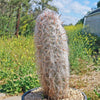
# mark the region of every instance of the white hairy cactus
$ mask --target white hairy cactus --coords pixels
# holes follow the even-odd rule
[[[68,96],[69,84],[69,68],[68,51],[68,47],[66,33],[64,29],[61,24],[62,23],[59,18],[59,15],[55,12],[51,10],[47,9],[43,11],[42,14],[39,15],[36,20],[35,33],[35,42],[36,48],[37,64],[39,67],[39,75],[41,84],[44,91],[44,94],[48,96],[51,100],[58,100],[66,98]]]

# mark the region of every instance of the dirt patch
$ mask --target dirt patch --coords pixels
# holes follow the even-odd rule
[[[82,90],[87,90],[87,91],[91,89],[92,90],[93,90],[98,86],[100,86],[100,70],[99,72],[95,71],[91,71],[93,72],[88,72],[85,74],[80,76],[76,75],[71,75],[70,80],[70,87],[78,88]]]
[[[88,100],[100,100],[100,97],[96,94],[94,90],[96,90],[99,94],[100,92],[100,70],[96,71],[98,70],[95,70],[93,69],[100,68],[100,66],[96,66],[90,65],[88,66],[87,66],[85,74],[83,73],[80,75],[78,75],[74,74],[70,76],[70,87],[72,87],[81,90],[79,91],[83,91],[87,96]]]

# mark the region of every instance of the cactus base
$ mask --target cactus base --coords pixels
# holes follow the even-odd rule
[[[23,100],[51,100],[51,99],[47,97],[49,96],[44,96],[43,94],[43,90],[40,86],[39,88],[35,88],[30,90],[23,94],[22,99]],[[87,97],[84,92],[78,91],[80,90],[70,88],[69,91],[70,89],[69,93],[69,97],[68,98],[58,99],[61,100],[87,100]]]

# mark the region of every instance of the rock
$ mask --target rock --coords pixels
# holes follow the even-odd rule
[[[12,96],[14,97],[9,97],[5,99],[2,100],[21,100],[21,96]]]
[[[3,98],[6,97],[6,94],[2,93],[0,93],[0,100],[1,100],[5,99]]]
[[[7,96],[4,94],[4,93],[0,93],[0,98]]]

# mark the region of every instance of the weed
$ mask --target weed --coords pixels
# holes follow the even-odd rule
[[[100,98],[100,88],[99,87],[96,91],[96,89],[94,90],[95,94],[99,97],[97,98]]]
[[[34,40],[33,37],[24,37],[22,36],[18,38],[19,39],[12,37],[13,38],[8,38],[4,37],[0,38],[0,81],[2,81],[2,83],[0,83],[0,86],[3,92],[14,94],[21,93],[19,92],[24,92],[30,89],[35,87],[39,87],[40,86],[39,83],[38,77],[36,73],[35,57],[34,53],[35,54],[34,42],[32,41]]]
[[[82,30],[83,26],[81,25],[77,25],[75,26],[65,26],[65,28],[67,32],[69,39],[69,43],[70,53],[69,57],[70,59],[71,70],[75,72],[76,73],[82,72],[82,71],[84,68],[85,67],[92,62],[92,58],[91,57],[92,53],[96,48],[95,44],[96,46],[97,37],[87,33],[83,33]]]

